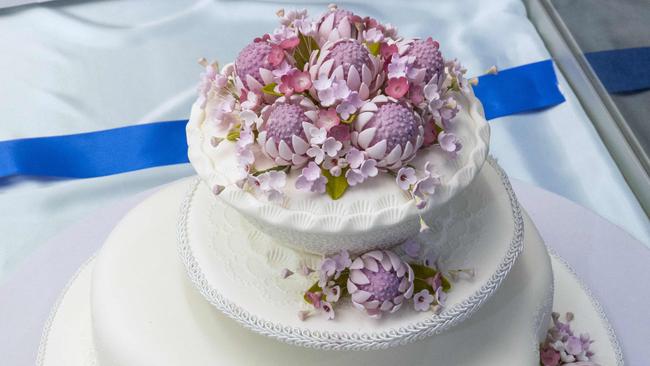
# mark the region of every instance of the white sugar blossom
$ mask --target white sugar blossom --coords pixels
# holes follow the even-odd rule
[[[328,157],[323,160],[322,166],[329,171],[331,175],[337,177],[341,175],[343,168],[348,166],[346,159],[342,157]]]
[[[366,42],[373,43],[377,43],[381,42],[384,38],[384,33],[379,29],[375,28],[371,28],[362,32],[362,37]]]
[[[327,132],[325,128],[320,128],[313,126],[308,129],[309,141],[312,144],[320,144],[324,143],[327,137]]]
[[[331,303],[336,302],[339,300],[341,294],[341,290],[340,286],[336,285],[332,286],[326,286],[323,288],[323,292],[326,297],[327,301]]]
[[[337,140],[332,137],[328,137],[323,143],[322,148],[326,155],[330,157],[335,157],[342,148],[343,146],[341,142]]]
[[[398,172],[396,177],[396,181],[399,187],[403,190],[409,190],[411,186],[416,183],[417,179],[416,174],[414,169],[410,167],[402,167]]]
[[[282,191],[286,183],[286,173],[279,171],[269,171],[271,172],[266,172],[257,176],[250,175],[248,178],[248,184],[256,193],[265,197],[270,201],[278,201],[282,199],[283,195]]]
[[[443,131],[438,135],[438,139],[441,149],[455,156],[462,149],[462,144],[460,138],[453,133]]]
[[[350,92],[346,98],[336,107],[336,111],[338,112],[342,119],[347,120],[349,119],[351,115],[355,113],[362,105],[363,107],[364,102],[359,96],[358,92]]]
[[[307,166],[302,169],[302,174],[298,178],[295,184],[296,188],[301,190],[305,190],[318,193],[324,193],[326,188],[327,178],[322,175],[320,167],[314,162],[309,162]]]
[[[391,58],[391,60],[387,68],[388,74],[388,78],[398,78],[407,76],[407,72],[414,59],[413,57],[401,57],[397,54],[394,54]]]

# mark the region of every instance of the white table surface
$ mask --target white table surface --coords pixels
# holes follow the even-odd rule
[[[296,8],[288,2],[252,1],[216,1],[107,0],[103,1],[66,1],[0,10],[0,140],[82,132],[154,121],[187,118],[200,71],[195,60],[201,56],[226,62],[232,60],[240,49],[258,35],[273,29],[276,21],[274,13],[279,7]],[[500,118],[492,121],[492,153],[511,176],[555,192],[597,212],[650,246],[650,224],[562,75],[558,75],[566,103],[542,112]],[[461,59],[474,76],[493,65],[505,68],[550,58],[542,41],[527,18],[523,4],[518,0],[439,0],[435,2],[376,1],[350,2],[344,6],[364,15],[369,15],[398,26],[402,35],[411,36],[433,36],[440,41],[444,55]],[[92,179],[72,180],[12,178],[0,181],[0,282],[44,242],[63,228],[89,215],[108,203],[193,173],[189,165],[179,165]],[[313,15],[322,12],[329,1],[313,1],[307,7]]]

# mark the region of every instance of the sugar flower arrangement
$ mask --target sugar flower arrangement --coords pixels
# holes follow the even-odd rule
[[[416,167],[408,164],[420,150],[436,144],[453,159],[463,145],[460,139],[449,130],[459,109],[458,96],[469,91],[469,82],[464,78],[465,69],[455,60],[445,60],[433,38],[411,39],[399,37],[394,27],[331,5],[327,12],[315,19],[309,19],[306,11],[278,11],[280,25],[272,33],[263,35],[244,47],[234,62],[220,69],[216,63],[200,62],[205,68],[199,88],[198,102],[214,132],[211,142],[214,147],[225,141],[235,142],[238,165],[237,185],[270,200],[281,200],[289,171],[294,170],[299,174],[294,186],[301,190],[328,194],[334,199],[341,197],[349,186],[358,185],[380,174],[393,174],[397,184],[423,207],[427,196],[433,194],[441,181],[431,165]],[[213,192],[220,193],[225,187],[216,185]]]
[[[553,325],[547,332],[546,338],[540,346],[540,366],[559,366],[563,365],[586,366],[600,366],[593,361],[594,353],[590,348],[593,341],[587,333],[575,334],[570,324],[574,318],[574,314],[569,312],[565,316],[566,322],[561,322],[559,313],[554,312],[552,315]]]
[[[443,310],[452,282],[461,279],[471,279],[474,275],[473,269],[445,269],[433,250],[427,248],[420,243],[430,230],[424,223],[419,237],[408,240],[395,250],[375,250],[352,257],[345,249],[339,253],[323,258],[318,269],[312,269],[303,264],[295,270],[283,269],[280,276],[287,278],[296,274],[316,278],[315,283],[304,292],[303,298],[309,309],[299,311],[298,316],[302,321],[315,314],[322,314],[330,320],[335,318],[335,306],[348,297],[353,306],[372,318],[381,318],[383,314],[394,313],[407,304],[417,311],[431,311],[437,314]]]

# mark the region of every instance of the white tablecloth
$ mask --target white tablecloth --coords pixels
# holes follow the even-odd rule
[[[198,56],[230,62],[242,47],[255,37],[271,30],[276,24],[275,12],[279,7],[294,8],[293,4],[261,1],[137,1],[106,0],[62,2],[0,10],[0,140],[88,131],[146,122],[184,118],[188,116],[200,70],[196,63]],[[566,103],[542,112],[500,118],[492,121],[492,152],[510,175],[560,194],[593,210],[626,230],[650,246],[650,225],[564,78],[559,74],[560,86],[567,99]],[[505,68],[550,58],[542,41],[527,18],[523,4],[518,0],[451,0],[398,2],[375,1],[345,3],[347,8],[397,25],[404,36],[432,36],[440,41],[444,55],[461,59],[474,76],[493,65]],[[96,179],[68,180],[11,178],[0,181],[0,280],[21,261],[52,235],[109,202],[193,173],[188,165],[157,168]],[[329,1],[319,1],[307,7],[314,15],[323,11]]]

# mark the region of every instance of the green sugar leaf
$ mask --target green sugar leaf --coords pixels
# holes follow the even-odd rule
[[[275,91],[275,87],[277,86],[277,83],[271,83],[266,85],[262,88],[262,92],[269,95],[276,96],[281,96],[284,95]]]
[[[372,55],[376,56],[379,54],[380,50],[380,43],[376,42],[374,43],[366,43],[366,45],[369,51]]]
[[[343,196],[349,185],[345,177],[345,173],[347,169],[344,169],[338,177],[332,176],[328,170],[322,169],[323,175],[327,178],[326,191],[329,196],[334,200],[336,200]]]
[[[302,33],[299,33],[299,39],[300,41],[293,54],[293,56],[296,62],[296,65],[299,70],[303,70],[305,64],[309,61],[311,53],[316,50],[320,50],[318,44],[314,38],[310,36],[303,35]]]

